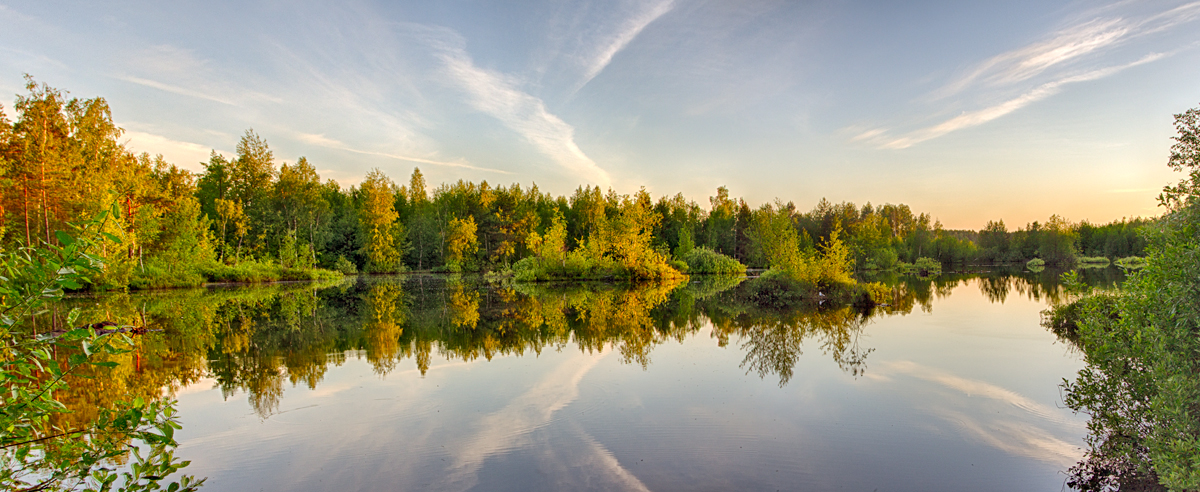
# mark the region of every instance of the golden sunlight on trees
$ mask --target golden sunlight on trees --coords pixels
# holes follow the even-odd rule
[[[366,271],[374,273],[395,272],[402,270],[401,257],[404,247],[404,232],[403,225],[397,221],[398,215],[394,208],[395,185],[380,170],[376,169],[370,172],[361,184],[359,190],[363,206],[360,215],[360,224],[365,236],[363,249],[367,258]]]
[[[1022,265],[1033,259],[1061,267],[1084,261],[1095,264],[1141,256],[1147,242],[1139,231],[1154,220],[1132,218],[1101,225],[1074,223],[1058,216],[1011,230],[998,220],[979,231],[943,229],[934,217],[901,204],[863,205],[821,200],[807,213],[781,201],[755,209],[722,186],[702,205],[679,194],[652,199],[645,190],[629,195],[583,185],[568,196],[553,196],[533,187],[461,180],[431,188],[418,168],[401,187],[376,168],[358,185],[345,187],[332,180],[322,182],[315,164],[300,156],[294,163],[278,162],[265,137],[249,129],[239,139],[232,159],[212,152],[201,173],[190,173],[155,156],[134,154],[118,141],[123,131],[113,124],[108,104],[102,98],[68,99],[63,92],[27,79],[26,94],[18,96],[14,123],[0,115],[0,248],[56,242],[53,232],[115,205],[120,211],[106,227],[122,244],[96,243],[110,266],[90,288],[118,289],[200,285],[204,282],[334,278],[343,274],[397,272],[408,270],[479,271],[526,280],[589,278],[659,280],[687,273],[740,273],[745,267],[783,272],[804,285],[844,281],[846,270],[910,272],[913,264],[954,266],[1003,263]]]
[[[447,252],[446,261],[448,270],[452,272],[460,272],[470,266],[467,261],[474,256],[478,248],[477,227],[473,216],[468,216],[465,220],[453,217],[449,222],[446,233],[446,242]]]

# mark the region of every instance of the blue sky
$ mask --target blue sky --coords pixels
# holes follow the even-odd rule
[[[1171,115],[1200,105],[1200,2],[852,2],[561,1],[557,2],[194,2],[0,2],[0,103],[12,118],[12,98],[23,91],[23,73],[80,97],[106,97],[132,151],[158,153],[182,167],[199,171],[211,148],[229,155],[247,127],[265,136],[281,163],[306,155],[323,176],[350,185],[377,166],[402,183],[418,165],[432,184],[463,179],[501,184],[536,182],[542,190],[564,195],[586,182],[630,193],[644,185],[655,196],[680,192],[704,205],[720,184],[755,205],[781,198],[807,210],[822,197],[837,202],[905,203],[938,217],[947,227],[976,229],[1000,217],[1013,227],[1054,214],[1101,223],[1124,216],[1157,215],[1154,198],[1162,185],[1178,179],[1165,165],[1173,131]]]

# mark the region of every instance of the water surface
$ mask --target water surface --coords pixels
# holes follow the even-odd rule
[[[72,300],[112,316],[136,317],[164,331],[148,335],[122,382],[129,388],[166,388],[178,398],[182,424],[177,455],[192,462],[187,473],[209,477],[205,490],[1048,490],[1063,490],[1064,470],[1081,458],[1086,419],[1062,407],[1058,384],[1083,367],[1079,354],[1039,325],[1039,312],[1063,296],[1052,275],[947,275],[935,280],[891,279],[903,292],[889,305],[866,313],[850,308],[764,310],[736,301],[736,279],[703,278],[679,285],[610,285],[489,286],[474,278],[420,275],[361,279],[334,285],[291,285],[182,291]]]

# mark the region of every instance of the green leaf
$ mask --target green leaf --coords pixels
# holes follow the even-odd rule
[[[64,231],[56,231],[55,234],[56,237],[63,246],[68,246],[72,245],[75,241],[75,239]]]

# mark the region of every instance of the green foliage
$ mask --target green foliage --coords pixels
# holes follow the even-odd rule
[[[1026,263],[1026,267],[1030,270],[1035,272],[1040,271],[1045,268],[1046,262],[1040,258],[1035,258],[1030,260]]]
[[[866,258],[864,262],[860,264],[860,269],[869,271],[874,270],[891,270],[896,268],[900,265],[898,253],[894,249],[888,248],[873,251],[868,258]]]
[[[747,267],[734,259],[716,252],[706,247],[699,247],[690,250],[680,257],[689,273],[722,274],[743,274]]]
[[[942,267],[941,263],[934,259],[926,257],[922,257],[917,259],[914,263],[910,264],[905,263],[900,266],[900,272],[906,274],[925,276],[938,275],[942,273]]]
[[[334,270],[340,272],[344,275],[356,275],[358,272],[357,267],[343,256],[339,256],[334,265]]]
[[[1074,410],[1089,413],[1089,449],[1083,461],[1072,468],[1068,484],[1084,490],[1145,489],[1162,485],[1172,490],[1200,490],[1200,370],[1200,336],[1200,248],[1200,115],[1200,108],[1176,115],[1176,144],[1172,147],[1170,167],[1190,174],[1177,185],[1166,187],[1159,200],[1170,212],[1146,230],[1148,243],[1144,268],[1132,274],[1118,295],[1089,295],[1076,302],[1077,317],[1063,312],[1063,319],[1077,318],[1076,330],[1088,364],[1074,381],[1065,384],[1064,402]],[[1054,325],[1069,326],[1067,322],[1050,317]]]
[[[1134,256],[1120,258],[1113,262],[1116,265],[1125,269],[1129,269],[1134,270],[1143,268],[1147,265],[1146,258]]]
[[[1123,219],[1102,225],[1094,225],[1085,221],[1080,223],[1076,228],[1078,236],[1078,246],[1081,255],[1092,257],[1118,258],[1129,256],[1144,255],[1146,240],[1141,231],[1145,226],[1152,224],[1149,220],[1138,218],[1128,220]]]
[[[207,280],[202,271],[203,266],[195,265],[185,270],[159,259],[152,259],[146,263],[128,283],[129,289],[151,289],[197,287],[203,285]]]
[[[123,333],[100,335],[91,325],[39,335],[28,331],[24,323],[45,304],[60,297],[64,289],[77,289],[102,270],[101,258],[90,251],[98,250],[95,237],[104,230],[105,213],[76,231],[77,235],[56,232],[57,244],[46,243],[36,249],[23,248],[0,255],[0,323],[2,327],[0,386],[5,388],[0,414],[0,487],[9,490],[159,490],[166,484],[168,490],[194,490],[203,483],[185,475],[176,483],[164,484],[163,479],[188,465],[173,458],[174,431],[180,427],[175,419],[173,402],[136,398],[99,409],[94,418],[78,426],[60,427],[53,418],[68,411],[55,397],[68,391],[68,377],[87,368],[106,370],[116,365],[105,358],[129,352],[133,342]],[[77,324],[79,313],[76,309],[67,318],[67,327]],[[131,455],[129,466],[119,469],[113,465]],[[55,354],[70,354],[64,361]]]
[[[231,265],[213,262],[201,267],[201,272],[210,282],[260,283],[287,280],[329,280],[341,278],[342,274],[338,272],[316,268],[290,268],[268,260],[247,260]]]
[[[376,168],[358,186],[343,190],[334,180],[323,182],[308,158],[279,163],[265,139],[249,129],[239,138],[233,159],[213,152],[198,176],[155,157],[126,150],[104,99],[67,99],[64,92],[28,81],[29,93],[18,98],[16,123],[2,125],[4,166],[0,185],[0,247],[55,241],[51,233],[67,220],[117,205],[121,210],[106,227],[122,246],[100,245],[106,269],[90,278],[88,288],[108,290],[189,286],[240,278],[259,281],[277,277],[254,265],[274,261],[289,269],[333,268],[340,257],[366,272],[507,270],[523,259],[536,256],[527,240],[532,233],[544,233],[555,216],[561,216],[566,232],[561,256],[554,261],[526,260],[523,271],[564,278],[660,278],[678,274],[693,249],[703,247],[755,268],[776,268],[811,286],[848,281],[848,270],[880,271],[927,256],[947,266],[978,262],[1023,262],[1037,256],[1049,264],[1072,265],[1075,255],[1118,257],[1141,255],[1146,241],[1139,232],[1149,221],[1131,218],[1103,225],[1075,224],[1057,216],[1009,232],[1003,221],[991,222],[980,232],[944,230],[935,218],[902,204],[864,205],[822,199],[807,213],[790,202],[773,204],[768,218],[721,185],[703,206],[678,194],[653,201],[644,191],[631,197],[592,186],[580,186],[572,195],[555,197],[532,186],[499,186],[462,180],[430,189],[419,169],[400,187]],[[1181,137],[1171,159],[1181,167],[1193,157],[1188,137]]]
[[[786,276],[801,290],[812,291],[822,289],[831,290],[856,283],[851,277],[851,249],[840,240],[841,228],[835,223],[828,237],[822,244],[819,252],[801,250],[802,237],[793,225],[790,208],[777,204],[777,206],[763,205],[754,215],[755,225],[753,229],[756,243],[760,246],[770,266],[767,277],[778,275]]]
[[[695,249],[695,245],[692,233],[690,229],[685,229],[679,233],[678,245],[675,249],[674,255],[678,258],[685,258]]]
[[[1081,256],[1076,259],[1082,268],[1092,268],[1108,266],[1111,262],[1108,257],[1099,256],[1097,257]]]

